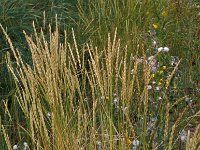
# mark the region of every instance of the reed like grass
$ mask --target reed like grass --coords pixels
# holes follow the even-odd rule
[[[27,144],[26,149],[142,149],[196,149],[199,143],[198,101],[196,95],[188,94],[177,88],[184,79],[178,79],[181,75],[186,56],[191,54],[198,39],[191,37],[196,28],[197,23],[185,32],[184,20],[195,22],[192,18],[188,18],[189,12],[185,15],[181,12],[187,8],[191,9],[189,0],[179,3],[162,1],[158,3],[153,1],[140,2],[127,0],[123,2],[107,1],[89,1],[89,9],[85,8],[85,2],[79,0],[78,7],[80,19],[72,30],[63,30],[58,16],[48,27],[46,20],[49,13],[43,12],[44,20],[40,28],[37,21],[33,25],[33,34],[23,32],[27,45],[27,49],[31,56],[31,63],[26,61],[9,36],[6,29],[1,25],[1,30],[9,46],[14,62],[11,58],[10,53],[4,56],[13,89],[11,95],[3,98],[1,109],[0,126],[0,149],[13,149],[14,145],[21,149]],[[170,45],[170,53],[157,52],[160,45],[165,46]],[[172,32],[176,27],[188,34],[188,38],[183,35],[178,36],[180,31]],[[155,58],[159,63],[155,71],[151,71]],[[170,54],[180,53],[179,57],[173,57],[173,65]],[[177,49],[186,47],[192,49],[181,51]],[[191,72],[186,69],[185,71],[191,76]],[[158,43],[152,45],[153,40]],[[163,12],[169,14],[162,16]],[[186,44],[189,38],[190,43]],[[175,16],[175,20],[170,19]]]
[[[150,67],[147,63],[145,54],[144,53],[142,65],[135,61],[131,61],[133,54],[127,56],[127,48],[120,47],[120,41],[117,37],[117,30],[112,38],[108,33],[108,43],[102,51],[90,44],[85,45],[82,49],[78,49],[74,33],[73,34],[74,44],[68,43],[65,37],[65,43],[60,43],[59,36],[59,28],[57,24],[53,33],[49,25],[49,42],[45,38],[42,30],[38,33],[33,22],[34,37],[31,37],[24,32],[31,53],[33,67],[25,63],[21,58],[18,50],[14,48],[5,30],[1,27],[15,56],[17,67],[13,67],[12,64],[7,64],[15,80],[17,89],[15,96],[21,112],[19,113],[22,117],[17,120],[17,126],[18,134],[14,136],[9,137],[9,133],[6,132],[6,126],[2,124],[2,131],[9,150],[13,146],[10,144],[16,141],[19,145],[23,141],[27,141],[31,149],[77,149],[81,148],[92,149],[128,149],[132,147],[131,140],[139,140],[141,143],[137,146],[145,149],[154,148],[164,140],[165,142],[164,148],[172,149],[174,132],[178,123],[184,114],[185,110],[178,118],[172,128],[171,134],[169,134],[169,113],[170,103],[168,102],[166,110],[163,112],[165,102],[163,101],[157,109],[161,120],[156,121],[157,126],[162,134],[157,133],[156,129],[149,135],[147,134],[150,117],[150,107],[148,86],[151,80]],[[137,98],[134,93],[141,91]],[[143,50],[143,46],[138,45],[138,49]],[[85,59],[85,54],[89,55],[89,59]],[[178,65],[177,65],[171,75],[173,75]],[[166,143],[169,137],[169,144]],[[139,69],[143,69],[142,73]]]

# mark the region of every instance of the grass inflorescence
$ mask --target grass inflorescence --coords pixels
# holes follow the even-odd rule
[[[166,1],[162,0],[156,1],[142,1],[132,0],[118,1],[108,0],[104,1],[100,0],[74,1],[66,3],[62,1],[46,0],[42,2],[28,0],[12,1],[4,0],[0,6],[3,15],[0,17],[1,39],[0,63],[1,67],[0,96],[0,149],[56,149],[60,150],[67,149],[163,149],[189,149],[194,150],[199,148],[199,99],[200,95],[199,74],[199,19],[200,5],[194,1]],[[74,12],[70,11],[73,7]]]

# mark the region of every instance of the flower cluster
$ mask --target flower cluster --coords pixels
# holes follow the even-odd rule
[[[137,146],[138,147],[140,143],[139,140],[133,140],[132,143],[132,150],[137,150]]]
[[[28,144],[29,143],[25,142],[23,144],[23,150],[27,150],[28,148]],[[16,144],[14,145],[13,146],[13,150],[18,150],[19,148],[20,147]]]
[[[186,131],[184,130],[183,129],[180,133],[180,138],[181,142],[185,142],[187,139],[187,135],[188,135]]]
[[[169,50],[169,48],[167,47],[160,47],[156,50],[158,50],[158,52],[168,52]]]

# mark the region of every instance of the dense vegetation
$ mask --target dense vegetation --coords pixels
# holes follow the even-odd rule
[[[142,0],[127,0],[121,1],[109,0],[1,0],[0,7],[0,116],[0,149],[94,149],[164,149],[189,149],[193,150],[198,149],[200,142],[200,101],[200,2],[193,0]]]

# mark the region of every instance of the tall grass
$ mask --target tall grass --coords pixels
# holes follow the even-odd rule
[[[69,18],[76,21],[72,30],[62,25],[62,13],[53,21],[50,14],[62,10],[67,11],[55,1],[35,2],[34,8],[53,8],[40,14],[44,20],[40,22],[36,18],[32,29],[25,30],[22,37],[26,42],[26,48],[31,59],[27,61],[21,52],[21,48],[12,43],[8,30],[1,25],[1,30],[9,47],[9,52],[4,55],[3,64],[9,76],[6,80],[13,90],[2,99],[0,113],[0,149],[12,149],[14,145],[20,148],[27,144],[26,149],[134,149],[197,149],[199,145],[199,118],[198,85],[194,82],[199,79],[192,71],[199,66],[198,55],[195,51],[198,46],[198,37],[196,33],[198,28],[198,21],[195,15],[196,7],[191,1],[148,1],[140,2],[135,0],[117,1],[108,0],[104,1],[89,0],[85,2],[80,0],[78,4],[79,20],[75,17]],[[170,47],[170,52],[157,52],[160,46]],[[191,90],[186,88],[191,81],[194,85]],[[198,59],[193,62],[190,58]],[[49,14],[51,20],[47,20]],[[51,25],[47,26],[50,21]]]
[[[60,43],[59,36],[59,29],[57,23],[54,33],[49,25],[49,42],[44,36],[43,31],[37,31],[33,22],[34,37],[31,37],[24,32],[32,57],[33,67],[23,61],[18,50],[14,48],[5,30],[1,27],[9,43],[16,60],[17,68],[8,63],[8,67],[12,73],[15,80],[17,89],[15,95],[18,106],[18,112],[20,116],[13,116],[10,118],[11,124],[15,122],[17,126],[10,129],[3,123],[1,127],[8,150],[11,148],[13,143],[20,145],[25,141],[28,142],[30,149],[99,149],[128,149],[132,147],[131,141],[136,140],[140,141],[139,147],[146,149],[172,149],[174,141],[175,130],[180,121],[188,108],[183,111],[172,126],[167,124],[170,118],[169,113],[169,109],[173,106],[166,95],[162,101],[155,103],[155,109],[152,113],[149,103],[153,101],[149,96],[148,86],[151,79],[150,67],[145,60],[146,56],[144,52],[142,65],[138,60],[133,61],[133,54],[127,55],[127,48],[122,48],[120,44],[120,39],[117,38],[117,28],[113,37],[108,33],[108,42],[104,49],[100,50],[91,44],[86,44],[82,49],[78,49],[74,33],[72,32],[74,43],[68,43],[65,31],[65,39],[64,43]],[[143,45],[138,45],[136,51],[140,50],[144,51]],[[153,129],[148,129],[151,122],[153,125]],[[152,121],[152,117],[158,118]],[[18,132],[11,134],[12,131]],[[20,117],[16,119],[12,117]],[[90,58],[85,59],[86,56]]]
[[[114,35],[115,28],[118,27],[118,34],[121,39],[121,46],[128,46],[129,52],[134,51],[136,45],[143,41],[144,45],[145,45],[146,53],[151,54],[148,50],[151,49],[151,45],[152,41],[156,41],[160,45],[167,45],[174,50],[169,53],[173,56],[178,56],[184,59],[183,67],[181,67],[184,75],[181,79],[182,86],[186,86],[191,83],[187,82],[191,79],[194,80],[199,80],[199,74],[191,68],[196,68],[199,64],[199,58],[197,55],[199,50],[199,34],[197,33],[199,30],[199,21],[197,4],[199,4],[189,0],[183,1],[165,1],[161,0],[157,1],[148,1],[150,0],[140,1],[133,0],[117,1],[108,0],[106,1],[92,0],[88,0],[88,5],[84,4],[84,1],[79,0],[79,10],[80,22],[78,27],[82,30],[81,34],[77,33],[79,38],[88,37],[85,39],[90,39],[94,44],[103,47],[107,42],[107,33],[110,32]],[[156,32],[152,31],[153,27],[153,24],[157,25]],[[196,67],[191,64],[198,64]],[[142,51],[139,51],[140,56]]]
[[[10,37],[14,46],[14,47],[18,48],[23,59],[31,65],[31,55],[28,50],[28,46],[25,38],[23,34],[24,29],[28,34],[32,34],[34,32],[30,26],[34,20],[38,28],[43,27],[43,31],[46,36],[47,32],[46,28],[50,22],[52,25],[56,14],[58,15],[58,23],[62,31],[65,29],[70,28],[74,25],[77,18],[77,12],[75,6],[75,1],[71,1],[53,0],[37,1],[39,0],[2,0],[0,4],[0,12],[1,14],[0,19],[0,23],[4,26],[6,31]],[[9,45],[7,44],[6,40],[3,36],[2,32],[0,32],[0,81],[0,98],[8,97],[10,100],[11,96],[7,93],[13,93],[14,87],[12,83],[12,79],[6,77],[9,77],[8,72],[6,68],[6,62],[5,57],[7,52],[9,52],[11,61],[15,61],[13,54],[10,49]]]

